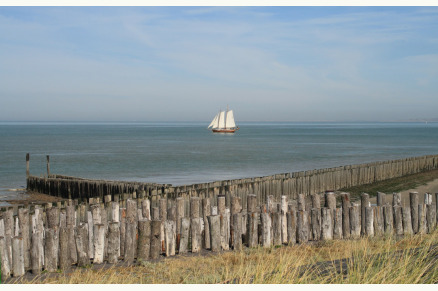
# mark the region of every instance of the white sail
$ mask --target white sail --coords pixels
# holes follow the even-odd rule
[[[235,128],[236,126],[234,119],[233,111],[231,110],[230,109],[227,113],[226,122],[226,127],[229,128]]]
[[[221,111],[219,115],[219,121],[218,128],[222,129],[225,128],[225,111]]]
[[[218,126],[218,122],[219,114],[221,113],[218,113],[214,118],[213,120],[208,127],[209,129],[210,127],[217,128]]]

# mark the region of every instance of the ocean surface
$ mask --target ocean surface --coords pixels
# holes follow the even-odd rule
[[[46,155],[50,155],[50,163],[51,173],[90,178],[165,183],[178,185],[238,178],[244,178],[354,164],[432,154],[438,154],[438,123],[243,123],[239,123],[240,130],[234,134],[215,134],[206,129],[208,123],[74,123],[0,122],[0,199],[13,199],[19,194],[9,189],[25,188],[25,176],[26,170],[25,155],[30,152],[30,172],[34,175],[46,175]]]

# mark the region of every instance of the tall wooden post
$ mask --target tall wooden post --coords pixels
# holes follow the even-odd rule
[[[410,198],[411,218],[412,222],[412,226],[413,232],[414,234],[418,232],[418,228],[419,224],[418,219],[418,211],[419,197],[418,192],[410,192],[409,194]]]
[[[366,207],[369,207],[369,194],[365,193],[362,193],[361,196],[361,235],[365,236],[366,234]]]
[[[351,207],[350,198],[350,194],[348,193],[341,193],[342,205],[342,227],[343,237],[346,239],[350,238],[350,227],[349,210],[350,205]]]
[[[28,152],[26,155],[26,178],[28,178],[30,174],[29,167],[30,158],[30,154]]]
[[[49,178],[50,174],[50,159],[49,155],[46,156],[47,164],[47,175]]]

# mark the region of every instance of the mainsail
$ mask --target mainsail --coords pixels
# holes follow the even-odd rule
[[[226,128],[235,128],[236,126],[234,119],[233,111],[231,110],[230,109],[227,113],[226,122]]]
[[[218,128],[226,128],[225,124],[226,122],[225,115],[225,111],[221,111],[219,117],[219,121]]]

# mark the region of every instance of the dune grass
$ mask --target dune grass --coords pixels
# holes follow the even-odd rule
[[[69,284],[73,283],[98,284],[139,284],[146,283],[150,284],[189,283],[193,284],[206,283],[241,283],[248,284],[252,283],[267,284],[275,283],[279,284],[316,283],[330,284],[335,283],[405,284],[416,283],[438,283],[438,230],[433,233],[426,235],[416,235],[397,240],[393,237],[365,238],[358,240],[346,240],[322,242],[314,244],[298,245],[264,249],[265,248],[245,249],[240,252],[228,252],[210,256],[180,256],[169,258],[157,263],[146,262],[143,266],[119,267],[114,267],[98,269],[78,269],[68,274],[60,274],[50,278],[36,277],[32,279],[19,279],[15,283],[46,283]]]

